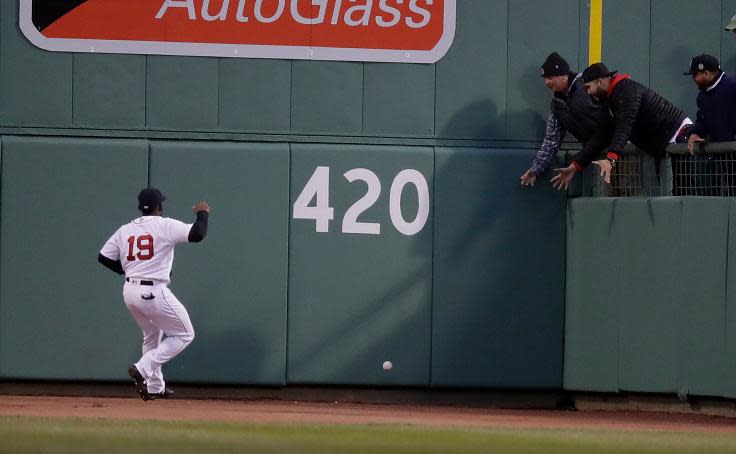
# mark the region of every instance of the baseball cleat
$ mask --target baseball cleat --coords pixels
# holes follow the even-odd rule
[[[149,395],[151,400],[160,399],[166,399],[173,398],[174,394],[173,390],[169,388],[165,388],[164,390],[158,393],[149,393]]]
[[[134,364],[129,366],[128,371],[129,376],[133,379],[138,393],[142,400],[146,401],[151,400],[151,396],[147,390],[147,382],[140,373],[136,366]]]

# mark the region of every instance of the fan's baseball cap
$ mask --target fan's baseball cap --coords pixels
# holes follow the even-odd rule
[[[683,75],[692,75],[698,72],[705,71],[716,71],[720,70],[720,66],[719,62],[717,58],[711,55],[705,54],[701,54],[696,56],[691,60],[689,70],[688,72],[683,73]]]
[[[590,66],[583,71],[582,76],[584,83],[587,83],[600,78],[607,77],[615,75],[619,71],[611,71],[602,63],[595,63]]]
[[[731,20],[729,24],[728,24],[723,28],[727,31],[732,31],[736,29],[736,15],[734,15]]]
[[[152,210],[159,206],[162,202],[166,200],[165,195],[161,191],[157,189],[152,187],[148,187],[141,190],[138,196],[138,203],[139,201],[138,209],[142,211],[147,210],[145,211]]]

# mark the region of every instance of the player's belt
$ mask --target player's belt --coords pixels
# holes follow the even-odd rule
[[[132,279],[132,280],[126,276],[125,280],[132,283],[137,284],[148,286],[153,286],[154,282],[150,280],[144,280]]]

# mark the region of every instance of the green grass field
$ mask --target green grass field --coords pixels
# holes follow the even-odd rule
[[[724,434],[583,430],[519,429],[459,429],[377,425],[355,426],[289,425],[252,425],[241,423],[135,421],[100,419],[69,419],[14,417],[0,417],[0,453],[93,453],[97,454],[132,453],[198,453],[349,453],[353,454],[372,453],[539,453],[736,453],[736,435]]]

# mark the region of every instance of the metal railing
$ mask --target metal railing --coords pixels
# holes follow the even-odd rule
[[[613,170],[610,186],[602,180],[597,166],[591,165],[585,170],[581,186],[576,190],[571,191],[571,195],[623,197],[675,195],[676,196],[706,196],[729,197],[736,196],[736,141],[722,143],[698,144],[695,155],[689,155],[686,144],[673,144],[668,147],[666,157],[659,160],[641,152],[631,145],[627,146],[621,158]]]
[[[611,183],[609,191],[609,196],[620,197],[626,197],[641,196],[645,185],[642,178],[643,173],[642,162],[638,153],[628,153],[623,155],[614,168],[611,175]]]

